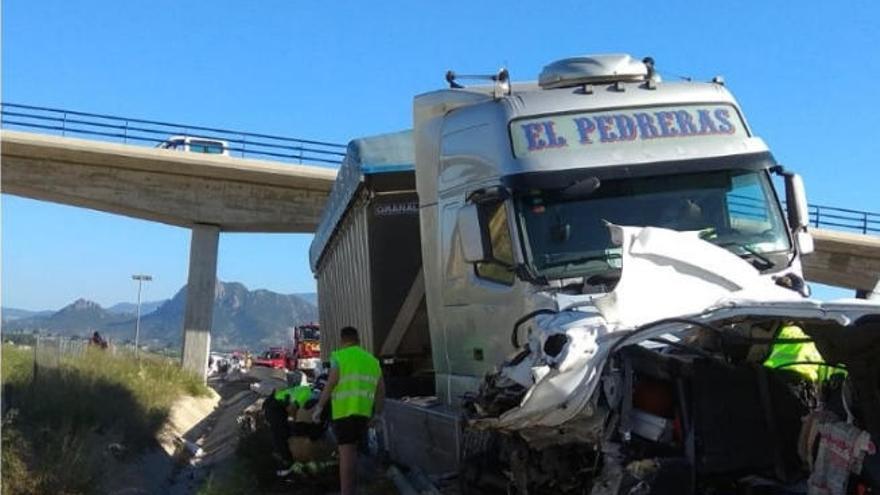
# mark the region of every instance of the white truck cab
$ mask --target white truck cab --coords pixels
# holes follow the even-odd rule
[[[435,350],[439,393],[449,401],[476,387],[476,382],[512,352],[509,335],[478,331],[490,324],[510,329],[519,318],[563,294],[589,297],[608,292],[621,279],[623,246],[614,241],[610,225],[652,227],[689,232],[748,261],[767,279],[788,274],[801,279],[800,255],[813,249],[808,236],[803,188],[789,187],[791,220],[787,222],[771,181],[771,174],[781,171],[765,143],[751,131],[736,101],[721,81],[661,83],[648,65],[625,54],[569,58],[547,65],[536,84],[512,85],[501,75],[493,88],[451,88],[417,96],[414,102],[417,188],[421,207],[422,244],[431,331],[450,341],[469,345]],[[790,184],[800,184],[798,177],[788,175]]]

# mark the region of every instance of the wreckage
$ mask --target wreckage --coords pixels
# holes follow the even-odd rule
[[[483,381],[478,393],[469,396],[471,427],[496,433],[490,448],[468,453],[472,460],[485,456],[519,459],[522,465],[516,485],[582,491],[584,486],[600,485],[590,493],[738,493],[761,488],[761,493],[796,493],[840,474],[838,464],[816,464],[817,450],[834,448],[816,440],[816,428],[840,428],[854,435],[847,447],[858,467],[867,456],[870,463],[863,486],[877,486],[880,464],[874,441],[880,431],[880,315],[876,304],[856,300],[826,303],[804,298],[802,294],[764,277],[749,263],[693,234],[660,229],[610,226],[622,249],[622,272],[614,291],[597,296],[569,295],[557,309],[532,312],[516,330],[527,336],[521,350]],[[776,369],[764,365],[772,344],[815,344],[823,359],[788,363]],[[774,338],[783,326],[803,328],[803,339]],[[828,378],[817,383],[813,371],[822,369]],[[791,366],[812,371],[805,374],[791,371]],[[577,466],[558,459],[581,459]],[[471,471],[474,482],[484,473]],[[549,451],[555,460],[543,461]]]
[[[880,304],[861,300],[822,302],[810,299],[800,259],[812,251],[802,179],[778,165],[764,142],[754,135],[720,77],[708,83],[660,81],[649,58],[640,62],[621,54],[564,59],[546,66],[537,83],[512,84],[506,70],[489,77],[493,85],[465,88],[453,72],[446,75],[451,88],[415,97],[414,130],[352,141],[310,251],[318,285],[323,350],[333,350],[340,326],[356,325],[366,347],[381,357],[390,399],[385,420],[385,442],[392,459],[434,473],[459,472],[464,492],[541,493],[829,493],[880,490],[880,359]],[[772,178],[784,183],[788,214],[783,213]]]

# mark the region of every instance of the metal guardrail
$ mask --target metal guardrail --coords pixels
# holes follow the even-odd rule
[[[95,137],[108,141],[135,144],[159,145],[168,142],[170,137],[177,136],[224,141],[224,149],[230,156],[261,158],[297,163],[307,162],[337,166],[345,155],[346,148],[344,144],[225,129],[131,118],[12,103],[0,103],[2,128],[38,129],[44,132]]]
[[[811,225],[818,228],[828,228],[836,230],[846,230],[858,233],[867,234],[880,234],[880,213],[875,213],[827,206],[815,205],[808,205],[810,221]]]
[[[12,103],[0,103],[0,124],[5,128],[35,129],[59,133],[63,136],[69,134],[97,137],[105,140],[125,143],[158,145],[167,142],[170,137],[179,136],[217,140],[226,142],[224,148],[231,156],[265,158],[298,163],[305,161],[330,165],[340,164],[347,148],[343,144],[224,129],[131,118]],[[829,228],[867,234],[880,234],[880,213],[876,213],[821,205],[809,205],[810,223],[817,228]],[[763,216],[763,205],[757,209],[745,202],[736,206],[746,209],[744,215]],[[750,199],[739,195],[738,199],[749,200]]]

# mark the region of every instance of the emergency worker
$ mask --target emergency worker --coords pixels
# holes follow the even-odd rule
[[[294,463],[288,444],[288,438],[294,434],[288,420],[288,416],[295,415],[299,408],[304,408],[312,395],[311,386],[303,385],[302,374],[298,372],[292,372],[287,375],[287,388],[273,391],[272,395],[266,398],[263,404],[263,413],[270,428],[275,458],[286,467]]]
[[[353,495],[355,492],[358,443],[364,438],[371,420],[379,417],[382,412],[385,392],[379,362],[374,356],[360,346],[358,332],[354,327],[345,327],[340,332],[340,348],[331,354],[331,369],[329,377],[313,416],[317,419],[326,405],[330,401],[333,427],[337,440],[340,464],[339,468],[341,495]]]
[[[838,368],[827,366],[824,359],[818,350],[814,342],[776,342],[771,346],[770,354],[763,364],[768,368],[788,370],[795,372],[808,381],[816,383],[827,381],[834,374],[844,372]],[[776,339],[791,340],[803,340],[811,338],[798,326],[790,323],[785,325],[777,332]]]
[[[311,388],[309,398],[304,401],[296,399],[305,399],[304,395],[298,398],[294,395],[294,401],[288,408],[288,412],[292,421],[288,446],[294,462],[287,468],[276,471],[278,477],[316,475],[324,471],[338,466],[338,462],[331,458],[332,449],[325,435],[329,419],[329,409],[315,416],[315,407],[318,403],[320,394],[328,376],[324,373],[317,377]]]

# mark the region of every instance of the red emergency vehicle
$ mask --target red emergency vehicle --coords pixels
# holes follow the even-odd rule
[[[308,323],[294,328],[294,353],[296,368],[307,373],[312,374],[320,367],[321,360],[320,347],[320,326],[316,323]]]
[[[281,347],[273,347],[253,359],[253,366],[261,366],[279,369],[294,369],[295,367],[296,360],[290,351]]]

